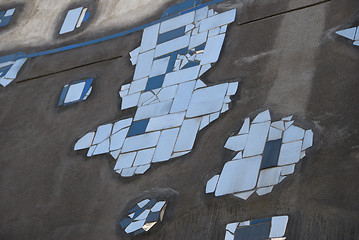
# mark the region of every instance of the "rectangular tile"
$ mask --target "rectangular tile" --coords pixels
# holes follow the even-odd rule
[[[140,51],[141,53],[144,52],[145,52],[151,49],[154,49],[157,44],[157,39],[159,34],[159,30],[160,24],[156,24],[154,25],[153,25],[144,29],[142,36]]]
[[[201,120],[201,118],[195,118],[193,119],[189,119],[184,121],[179,133],[176,144],[175,145],[174,151],[179,152],[177,151],[182,151],[191,150],[193,146],[199,127]]]
[[[148,77],[147,77],[137,80],[132,81],[130,87],[128,94],[130,94],[142,91],[145,89],[148,81]]]
[[[179,85],[178,88],[177,92],[172,105],[170,112],[171,113],[186,111],[188,108],[189,103],[191,99],[192,95],[196,82],[195,80],[187,82],[186,82]]]
[[[191,23],[194,21],[195,11],[192,11],[192,12],[167,20],[161,23],[160,29],[159,33],[161,34],[186,25]]]
[[[142,106],[138,108],[134,118],[135,121],[148,118],[153,117],[160,116],[169,113],[172,103],[172,101],[164,101],[166,102],[161,102],[148,105]]]
[[[182,36],[184,35],[186,27],[184,26],[181,27],[170,31],[169,31],[159,35],[158,37],[157,44],[160,44],[171,40]]]
[[[226,12],[219,14],[213,16],[203,20],[200,23],[200,27],[199,32],[207,31],[214,28],[224,25],[228,24],[234,21],[236,16],[236,9],[233,9]]]
[[[282,139],[279,139],[275,140],[266,142],[263,154],[261,166],[261,169],[263,169],[276,166],[278,162],[279,155],[282,142]]]
[[[180,71],[173,72],[166,74],[163,85],[164,87],[173,85],[178,84],[184,82],[193,80],[197,78],[199,73],[200,67],[201,66],[196,66],[194,67],[189,68],[182,70],[178,70]]]
[[[146,129],[149,123],[149,120],[151,119],[143,119],[145,120],[141,120],[132,122],[132,124],[130,128],[127,136],[129,137],[138,135],[142,134],[146,132]]]
[[[64,103],[68,103],[80,100],[84,88],[86,83],[84,82],[79,82],[81,83],[74,84],[69,86],[69,88],[67,94],[65,98]]]
[[[60,30],[59,34],[62,34],[70,32],[74,30],[78,20],[82,11],[83,7],[80,7],[75,9],[69,10],[66,16],[62,26]]]
[[[149,148],[151,149],[146,149],[138,152],[134,162],[133,166],[138,166],[147,164],[151,163],[154,153],[156,148]]]
[[[127,168],[131,167],[136,155],[136,152],[131,152],[133,153],[121,154],[119,157],[114,168],[114,170],[118,170],[120,169]]]
[[[223,43],[224,42],[225,34],[220,34],[220,35],[209,37],[205,47],[201,62],[201,65],[217,62],[218,58],[219,58]]]
[[[173,128],[175,129],[170,129],[162,131],[152,162],[159,162],[168,160],[171,157],[176,140],[179,132],[179,128]]]
[[[161,44],[157,45],[155,49],[155,57],[158,57],[162,55],[170,53],[183,48],[188,47],[190,38],[190,36],[191,35],[187,34],[183,36],[169,41]]]
[[[246,145],[245,147],[243,156],[245,157],[257,155],[263,153],[267,137],[269,130],[270,125],[270,121],[266,122],[263,122],[251,125]]]
[[[144,53],[139,54],[133,80],[140,79],[149,76],[151,70],[154,54],[154,50],[151,50]]]
[[[146,86],[144,90],[147,91],[154,90],[152,89],[157,89],[162,87],[164,81],[165,75],[161,75],[153,77],[152,77],[148,79]]]
[[[149,123],[146,129],[146,132],[148,132],[170,128],[176,127],[181,125],[184,119],[185,113],[186,112],[181,112],[177,113],[169,114],[157,117],[154,117],[149,120]]]
[[[140,150],[147,148],[150,148],[156,146],[160,135],[160,134],[159,130],[158,132],[147,133],[142,135],[135,136],[127,138],[126,139],[122,148],[122,153],[133,151]]]
[[[191,36],[189,45],[189,49],[191,49],[201,45],[207,41],[207,36],[208,32],[202,32],[202,33],[194,35]]]
[[[153,61],[152,69],[151,70],[150,77],[152,77],[164,74],[166,73],[169,63],[171,57],[169,56],[167,57],[158,59],[158,60]]]

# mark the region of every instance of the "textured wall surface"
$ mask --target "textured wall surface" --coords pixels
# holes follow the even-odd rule
[[[122,85],[131,82],[134,71],[128,53],[140,45],[142,32],[137,32],[118,38],[81,48],[31,59],[24,64],[16,80],[7,87],[0,89],[0,239],[12,240],[83,239],[89,240],[108,239],[130,239],[118,225],[127,207],[134,205],[140,197],[149,198],[153,192],[171,197],[163,222],[137,239],[224,239],[226,223],[277,215],[289,215],[287,237],[294,240],[319,239],[359,239],[358,201],[359,139],[359,83],[358,79],[359,47],[353,46],[350,41],[335,34],[335,31],[359,25],[359,2],[355,0],[287,0],[229,0],[211,7],[220,12],[237,8],[236,21],[229,26],[219,61],[201,79],[208,85],[231,81],[239,81],[239,90],[234,97],[229,111],[199,133],[192,152],[167,163],[153,165],[146,174],[128,179],[121,178],[113,169],[115,162],[108,154],[86,158],[86,151],[75,152],[73,148],[76,141],[88,131],[102,124],[133,116],[135,109],[121,111],[121,99],[118,94]],[[254,195],[245,201],[231,196],[216,197],[205,194],[206,182],[223,168],[224,163],[232,159],[235,153],[223,148],[226,140],[239,130],[244,118],[253,117],[265,109],[270,109],[274,120],[294,114],[297,126],[314,130],[314,145],[297,165],[294,173],[273,188],[273,192],[261,197]],[[166,8],[181,1],[119,0],[91,1],[95,10],[92,21],[80,33],[61,37],[57,34],[67,10],[74,4],[74,0],[58,1],[19,1],[13,4],[23,4],[15,24],[0,33],[0,56],[23,51],[30,53],[112,34],[159,19]],[[63,86],[71,81],[95,77],[92,94],[85,102],[59,108],[57,104]],[[8,1],[2,0],[0,6],[10,5]]]

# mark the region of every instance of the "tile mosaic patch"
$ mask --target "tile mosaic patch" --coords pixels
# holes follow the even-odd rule
[[[238,134],[229,138],[224,147],[236,152],[235,158],[225,164],[221,173],[213,177],[207,182],[206,193],[215,193],[215,196],[220,196],[230,194],[245,200],[255,192],[259,195],[263,195],[271,192],[274,185],[278,184],[288,175],[294,173],[295,164],[305,156],[305,151],[313,145],[313,134],[312,130],[305,130],[294,125],[291,117],[284,118],[279,121],[271,121],[269,109],[258,114],[252,122],[246,118]]]
[[[12,16],[14,15],[16,9],[14,8],[10,9],[9,9],[5,11],[1,11],[0,14],[0,28],[9,24]]]
[[[60,30],[59,34],[63,34],[71,32],[75,30],[75,28],[80,28],[82,24],[82,23],[87,21],[90,15],[90,12],[88,12],[88,8],[83,7],[79,7],[74,9],[69,10],[67,14]]]
[[[9,61],[2,63],[0,63],[0,84],[5,87],[13,81],[16,77],[20,69],[25,62],[26,62],[27,58],[23,58],[15,61]]]
[[[230,10],[223,13],[219,13],[209,10],[208,5],[198,9],[145,28],[143,32],[141,45],[130,53],[132,64],[136,66],[132,82],[122,86],[119,93],[122,99],[122,109],[138,107],[133,119],[124,119],[129,124],[120,129],[112,130],[111,134],[101,143],[92,142],[81,149],[89,148],[88,156],[109,152],[117,161],[114,170],[124,177],[129,177],[135,174],[143,174],[148,168],[148,164],[165,161],[189,153],[192,149],[198,132],[220,116],[220,114],[228,110],[228,105],[231,101],[230,97],[236,93],[238,86],[237,82],[208,86],[199,79],[217,61],[220,54],[225,36],[226,28],[222,31],[216,31],[208,38],[209,32],[214,29],[226,26],[235,20],[236,10]],[[151,148],[151,154],[141,155],[143,151]],[[197,1],[188,1],[185,3],[194,6]],[[79,142],[83,141],[89,135],[85,135]],[[96,130],[95,136],[100,133]],[[138,168],[142,171],[132,170]],[[101,147],[101,151],[96,150]]]
[[[354,41],[352,45],[359,46],[359,26],[356,27],[354,27],[338,31],[336,31],[336,35],[337,34],[341,36],[351,40]]]
[[[226,231],[225,240],[264,240],[269,239],[284,240],[286,239],[285,234],[288,220],[288,216],[276,216],[272,217],[255,220],[252,220],[240,222],[229,223],[226,227]]]
[[[86,100],[90,94],[92,90],[92,86],[93,78],[74,82],[70,84],[66,84],[62,90],[58,104],[58,106],[67,105],[75,103],[81,101]]]
[[[158,201],[155,199],[146,199],[136,204],[128,213],[128,216],[121,221],[120,224],[121,228],[128,234],[135,236],[147,232],[154,226],[158,223],[162,221],[164,216],[167,205],[167,201]]]

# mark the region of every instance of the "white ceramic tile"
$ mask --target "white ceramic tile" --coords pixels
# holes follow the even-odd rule
[[[140,47],[135,48],[137,49],[132,50],[129,54],[131,58],[137,58],[139,54]]]
[[[248,118],[247,117],[244,121],[244,122],[238,134],[238,135],[243,134],[248,134],[249,132],[250,119]]]
[[[233,223],[227,224],[226,229],[227,230],[232,233],[234,234],[239,224],[240,223],[237,222]]]
[[[359,46],[359,41],[355,41],[353,44],[353,45],[358,46]]]
[[[13,8],[8,10],[7,10],[4,16],[5,17],[13,15],[15,11],[15,8]]]
[[[141,213],[135,220],[141,220],[146,219],[148,215],[150,212],[150,211],[151,210],[147,209]]]
[[[269,193],[273,190],[273,186],[269,186],[271,187],[266,187],[257,189],[256,192],[259,196],[261,196]]]
[[[149,169],[151,165],[149,164],[145,164],[147,165],[142,165],[137,167],[135,173],[136,174],[143,174]]]
[[[93,155],[97,155],[105,153],[108,153],[109,151],[109,139],[107,139],[105,140],[97,145],[97,146],[94,152],[93,151]]]
[[[62,26],[60,30],[59,34],[62,34],[70,32],[74,30],[80,15],[82,11],[83,7],[80,7],[75,9],[69,10],[66,16]]]
[[[281,175],[287,175],[292,174],[295,170],[295,164],[290,164],[292,165],[289,165],[281,167]]]
[[[243,155],[245,157],[251,156],[264,153],[263,152],[269,130],[270,125],[270,121],[266,122],[263,122],[251,125],[249,133]]]
[[[120,169],[127,168],[131,167],[136,155],[136,152],[132,152],[130,153],[125,153],[124,155],[122,152],[118,158],[118,159],[114,168],[114,170],[118,170]]]
[[[88,148],[90,147],[94,138],[95,134],[94,132],[90,132],[86,134],[81,138],[77,141],[74,147],[74,150],[79,150],[83,149]]]
[[[195,16],[195,22],[197,22],[206,18],[208,13],[208,6],[201,8],[197,10],[196,9]]]
[[[114,151],[110,152],[110,153],[113,158],[117,160],[118,157],[121,151],[122,150],[118,150]]]
[[[195,61],[199,61],[199,63],[202,59],[203,53],[197,53],[199,54],[194,54],[195,58]]]
[[[91,93],[92,91],[92,86],[91,86],[85,95],[83,99],[84,100],[86,100]]]
[[[134,162],[133,166],[137,166],[144,165],[151,163],[153,155],[154,155],[155,149],[156,148],[149,148],[151,149],[147,149],[139,151],[138,152]]]
[[[304,158],[306,155],[305,151],[301,151],[300,159]]]
[[[164,101],[173,99],[175,96],[177,91],[178,85],[174,85],[172,86],[166,87],[161,90],[157,95],[157,96],[160,101]]]
[[[165,73],[166,73],[168,65],[170,60],[170,56],[167,57],[158,59],[154,61],[152,67],[150,75],[150,77],[152,77],[164,74]]]
[[[136,112],[134,119],[135,121],[152,117],[160,116],[169,113],[172,103],[172,101],[164,101],[166,102],[161,102],[143,106],[139,107]]]
[[[141,228],[146,231],[146,232],[150,230],[157,222],[151,222],[153,223],[149,223],[143,224],[145,225]]]
[[[282,118],[283,121],[291,121],[293,116],[293,115],[290,116]]]
[[[76,29],[77,28],[81,27],[81,25],[84,19],[86,13],[88,9],[89,8],[83,8],[83,9],[76,25]]]
[[[93,145],[95,146],[91,146],[88,151],[87,156],[88,157],[92,156],[94,151],[95,151],[95,150],[97,146],[98,145]]]
[[[296,163],[299,161],[300,157],[302,142],[303,141],[297,141],[293,142],[282,144],[278,161],[278,165],[287,165],[291,164]]]
[[[151,209],[151,212],[157,212],[161,210],[166,203],[166,201],[161,201],[157,202]]]
[[[217,113],[210,114],[210,122],[214,121],[215,120],[219,117],[220,113],[221,112],[215,112]]]
[[[236,16],[236,9],[233,9],[226,12],[219,14],[213,16],[206,19],[202,20],[200,24],[200,28],[199,32],[207,31],[208,30],[224,25],[226,25],[234,21]]]
[[[160,24],[157,24],[153,25],[144,29],[141,42],[140,52],[145,52],[151,49],[155,48],[155,47],[157,43],[157,39],[159,34],[159,30]]]
[[[253,189],[256,185],[260,166],[261,162],[261,158],[259,155],[254,157],[247,158],[240,160],[230,161],[225,164],[219,179],[217,187],[215,192],[215,196],[221,196],[227,194],[235,193],[243,191],[247,191]]]
[[[225,83],[224,84],[220,84],[213,86],[199,89],[195,90],[191,99],[189,107],[186,116],[190,118],[202,115],[208,114],[219,111],[222,107],[222,106],[226,92],[229,84]]]
[[[151,91],[147,91],[149,92],[143,92],[140,96],[138,103],[138,106],[146,105],[148,101],[150,101],[151,98],[156,99],[156,98],[155,94]]]
[[[9,61],[1,63],[0,64],[0,68],[4,68],[3,67],[11,65],[15,63],[15,61]]]
[[[192,119],[188,119],[184,121],[179,133],[176,144],[175,143],[174,151],[179,152],[177,151],[182,151],[191,150],[193,146],[201,120],[201,118],[196,118]]]
[[[238,86],[238,82],[232,82],[230,83],[229,84],[228,89],[226,95],[232,96],[233,95],[237,92]]]
[[[179,132],[179,128],[173,128],[175,129],[170,129],[162,131],[152,162],[156,162],[167,161],[171,157]]]
[[[308,130],[304,132],[306,133],[305,134],[303,142],[302,151],[307,149],[313,145],[313,132],[312,130]]]
[[[250,225],[250,221],[245,221],[243,222],[242,222],[238,225],[241,226],[249,226]]]
[[[152,50],[139,54],[136,67],[135,70],[134,76],[133,78],[134,80],[143,78],[149,76],[151,70],[153,58],[154,56],[154,50]]]
[[[64,103],[68,103],[80,100],[81,96],[83,92],[83,90],[85,86],[86,82],[79,82],[81,83],[77,83],[72,85],[71,84],[68,90],[67,94],[65,98]]]
[[[232,234],[228,231],[226,231],[225,238],[225,240],[234,240],[234,235]]]
[[[300,140],[304,138],[304,135],[305,131],[303,129],[296,126],[292,125],[285,131],[284,130],[283,139],[283,143],[295,141]]]
[[[113,134],[126,127],[130,126],[132,122],[133,118],[129,118],[121,120],[120,120],[115,123],[114,122],[112,133]]]
[[[23,58],[16,61],[15,62],[11,67],[4,77],[5,82],[2,84],[4,87],[10,83],[12,81],[7,82],[6,79],[15,79],[20,69],[23,65],[26,62],[27,58]]]
[[[268,141],[280,139],[282,138],[282,134],[284,132],[276,128],[272,127],[270,127],[268,139]]]
[[[112,124],[105,124],[107,125],[102,125],[97,128],[96,133],[94,140],[92,144],[97,144],[101,142],[110,136],[112,129]]]
[[[183,151],[181,152],[176,152],[171,155],[171,158],[174,158],[182,156],[187,154],[191,152],[189,151]]]
[[[265,187],[273,185],[278,184],[280,175],[281,173],[281,168],[279,167],[273,167],[275,168],[270,168],[261,170],[259,176],[257,187],[262,188],[260,187]]]
[[[221,113],[223,113],[229,110],[229,105],[226,103],[224,103],[222,109],[221,108]]]
[[[188,62],[189,64],[189,60],[186,58],[184,58],[181,63],[180,68],[181,70]]]
[[[242,159],[243,157],[243,153],[241,150],[240,153],[239,151],[233,159],[234,160],[238,159]]]
[[[288,216],[275,216],[277,217],[272,217],[271,226],[271,228],[269,236],[271,238],[283,237],[285,233],[287,225],[288,220]]]
[[[354,40],[356,31],[357,28],[355,27],[351,28],[338,31],[336,31],[336,35],[337,34],[341,36],[345,37],[351,40]]]
[[[122,98],[127,95],[128,95],[128,93],[129,89],[125,89],[127,90],[123,90],[119,91],[119,94],[121,98]]]
[[[280,176],[279,183],[281,183],[286,177],[287,176]]]
[[[196,11],[193,11],[188,13],[165,21],[161,23],[160,30],[160,34],[173,30],[178,28],[189,24],[193,22],[194,22],[195,12]]]
[[[122,146],[129,130],[129,128],[124,128],[126,129],[123,129],[114,134],[110,137],[110,151],[117,150],[121,148],[122,148]]]
[[[203,81],[199,79],[199,80],[196,81],[196,84],[195,89],[206,87],[206,85],[207,84],[203,83]]]
[[[354,38],[355,41],[359,40],[359,25],[357,28],[356,34]]]
[[[135,173],[136,167],[132,167],[130,168],[126,168],[121,171],[121,176],[124,177],[132,177]]]
[[[158,131],[156,132],[148,133],[136,136],[126,138],[126,139],[122,148],[122,152],[127,152],[149,148],[156,146],[160,135],[160,132]]]
[[[209,9],[208,13],[208,17],[210,17],[214,15],[215,13],[213,9]]]
[[[191,34],[186,34],[186,35],[179,37],[169,41],[163,43],[156,46],[155,51],[155,57],[158,57],[169,53],[186,47],[189,45],[190,35]]]
[[[163,86],[164,87],[177,84],[184,82],[193,80],[197,78],[199,73],[200,67],[201,66],[196,66],[192,67],[177,71],[166,74],[164,81]]]
[[[220,33],[226,33],[227,29],[227,26],[229,25],[225,25],[220,28]]]
[[[260,113],[256,116],[252,122],[252,124],[255,123],[257,123],[269,121],[271,120],[271,118],[269,110],[265,110],[267,111],[264,111]]]
[[[246,200],[256,191],[254,190],[250,190],[252,191],[247,191],[234,194],[234,196],[240,198],[244,200]]]
[[[195,25],[193,24],[188,24],[187,26],[186,24],[185,33],[186,33],[191,30],[194,29]]]
[[[225,34],[220,34],[222,35],[218,35],[211,37],[208,38],[204,51],[201,62],[200,64],[203,65],[211,63],[217,62],[221,51],[225,36]]]
[[[212,36],[217,35],[220,33],[220,27],[216,27],[218,28],[214,28],[208,31],[208,36]]]
[[[142,201],[137,204],[140,208],[142,208],[149,202],[151,201],[148,199],[146,199]]]
[[[287,129],[295,122],[293,121],[285,121],[284,124],[285,125],[285,129]]]
[[[277,122],[272,122],[271,126],[275,128],[279,129],[283,131],[285,130],[284,123],[283,121],[275,121]]]
[[[137,93],[136,93],[124,96],[123,98],[122,96],[122,103],[121,108],[122,110],[137,106],[139,99],[141,93],[139,92]]]
[[[191,36],[189,45],[189,49],[191,49],[195,47],[199,46],[206,42],[207,38],[207,36],[208,32],[202,32],[202,33]]]
[[[148,77],[143,78],[138,80],[133,81],[131,84],[128,94],[131,94],[145,90],[148,80]]]
[[[185,113],[186,112],[181,112],[177,113],[169,114],[157,117],[154,117],[150,119],[148,125],[146,129],[146,132],[156,131],[157,130],[161,130],[169,128],[177,127],[181,125],[182,125],[184,119]]]
[[[243,134],[243,135],[234,136],[229,138],[226,143],[224,147],[233,151],[239,151],[243,150],[246,144],[247,136],[248,136],[247,134]]]
[[[219,175],[217,175],[213,176],[209,181],[207,181],[206,189],[206,193],[213,193],[215,191],[219,177]]]
[[[125,228],[125,232],[129,234],[130,233],[134,232],[142,228],[142,227],[145,223],[146,220],[139,220],[141,221],[136,221],[131,223]]]
[[[179,83],[178,89],[171,108],[170,113],[174,113],[179,112],[186,111],[190,102],[192,95],[196,82],[195,80],[187,82],[180,84]]]
[[[199,75],[200,76],[204,74],[206,72],[211,68],[211,64],[204,64],[206,65],[202,65],[201,68]]]
[[[207,126],[210,122],[209,119],[210,121],[209,115],[206,115],[202,117],[200,126],[199,130],[200,130]]]

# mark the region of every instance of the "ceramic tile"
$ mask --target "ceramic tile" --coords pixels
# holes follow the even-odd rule
[[[260,196],[262,196],[269,193],[273,190],[273,186],[269,186],[271,187],[258,188],[256,191],[256,193]]]
[[[313,132],[312,130],[308,130],[306,131],[305,132],[304,138],[303,142],[302,151],[308,149],[310,147],[312,147],[313,143]]]
[[[282,135],[283,131],[273,127],[270,127],[268,138],[268,141],[280,139],[282,138]]]
[[[135,173],[136,174],[143,174],[149,169],[151,165],[149,164],[145,164],[147,165],[142,165],[137,167]]]
[[[214,28],[208,31],[208,35],[209,37],[212,36],[220,34],[220,27],[216,27],[218,28]]]
[[[201,68],[199,75],[200,76],[204,74],[206,72],[211,68],[211,64],[204,64],[206,65],[202,65]]]
[[[275,121],[277,122],[272,122],[271,127],[273,127],[283,131],[285,130],[284,123],[283,121]]]
[[[125,230],[126,233],[131,233],[136,231],[137,230],[141,229],[144,224],[145,224],[145,220],[141,220],[139,221],[133,222],[130,224],[129,225]]]
[[[238,131],[238,135],[243,134],[248,134],[249,132],[249,127],[250,119],[248,118],[247,117],[244,121],[244,122],[239,132]]]
[[[81,27],[83,21],[85,17],[86,11],[87,13],[88,8],[83,8],[83,9],[76,25],[76,29],[77,28]]]
[[[143,106],[139,107],[138,108],[134,118],[135,121],[163,115],[168,114],[172,105],[172,101],[164,101],[166,102],[161,102]]]
[[[238,222],[234,223],[227,224],[226,229],[227,230],[232,233],[234,233],[236,229],[239,224]]]
[[[266,142],[263,154],[261,166],[261,169],[263,169],[277,166],[282,142],[281,138],[276,140],[268,141]]]
[[[210,122],[210,120],[209,122],[210,118],[209,115],[206,115],[202,117],[200,126],[199,130],[200,130],[207,126]]]
[[[133,78],[134,80],[143,78],[149,76],[149,75],[151,71],[152,63],[155,51],[156,50],[151,50],[146,52],[145,52],[138,55],[137,64],[135,69],[134,78]]]
[[[149,213],[150,213],[150,209],[149,211],[148,209],[144,211],[136,218],[134,219],[136,220],[141,220],[146,219]]]
[[[110,151],[118,150],[118,149],[122,148],[122,146],[129,130],[129,128],[124,128],[126,129],[123,129],[114,134],[110,137]]]
[[[175,96],[177,91],[178,85],[174,85],[172,86],[166,87],[161,90],[157,95],[157,96],[160,101],[164,101],[173,99]]]
[[[149,123],[146,129],[146,132],[156,131],[157,130],[161,130],[169,128],[177,127],[182,125],[184,118],[185,112],[178,112],[180,113],[175,113],[161,116],[157,117],[154,117],[149,120]]]
[[[197,10],[196,9],[195,16],[195,22],[201,21],[202,20],[206,18],[207,18],[208,11],[208,9],[209,11],[208,6],[201,8]]]
[[[175,143],[174,151],[179,152],[177,151],[182,151],[191,150],[193,146],[197,133],[200,124],[201,118],[195,118],[193,119],[188,119],[184,121],[179,133],[176,144]]]
[[[131,126],[130,128],[127,136],[130,137],[143,134],[146,132],[146,129],[149,123],[150,119],[143,119],[145,120],[134,121]]]
[[[336,31],[336,35],[337,34],[341,36],[345,37],[351,40],[354,40],[355,39],[355,35],[356,33],[357,27],[353,27],[351,28],[338,31]]]
[[[229,25],[225,25],[220,28],[220,33],[225,33],[227,30],[227,26]]]
[[[136,136],[126,138],[124,144],[122,148],[122,153],[139,150],[156,146],[160,135],[160,132],[151,132],[153,133],[148,133]]]
[[[15,10],[15,8],[14,8],[7,10],[4,16],[5,17],[12,16],[14,14]]]
[[[206,87],[206,85],[207,84],[203,83],[203,81],[199,79],[199,80],[196,81],[195,89]]]
[[[148,91],[161,88],[162,87],[165,75],[160,75],[158,76],[152,77],[148,79],[145,89],[145,91]]]
[[[87,156],[88,157],[92,156],[94,151],[95,151],[95,150],[97,146],[96,144],[95,146],[91,146],[88,151]]]
[[[207,183],[206,188],[206,193],[213,193],[215,191],[219,177],[219,175],[217,175],[213,176]]]
[[[171,158],[174,158],[179,157],[187,154],[191,151],[184,151],[180,152],[176,152],[171,155]]]
[[[109,139],[107,139],[102,142],[98,144],[94,152],[93,151],[93,155],[97,155],[105,153],[108,153],[109,151],[109,143],[110,145]]]
[[[161,24],[159,32],[161,34],[165,32],[167,32],[189,24],[193,22],[194,22],[195,11],[189,13],[176,17],[163,22]]]
[[[201,63],[201,65],[217,62],[221,51],[225,36],[225,34],[220,34],[222,35],[218,35],[211,37],[208,38],[205,48],[202,58]]]
[[[240,151],[244,149],[247,139],[247,134],[243,135],[241,135],[230,137],[227,141],[224,147],[233,151]]]
[[[284,124],[285,125],[285,129],[287,129],[295,122],[293,121],[285,121]]]
[[[150,72],[150,77],[152,77],[164,74],[165,72],[166,74],[167,69],[170,59],[170,57],[166,57],[154,61],[152,67],[151,74]]]
[[[137,104],[139,100],[140,94],[140,92],[136,93],[130,95],[124,96],[123,95],[122,100],[121,108],[122,110],[127,109],[133,107],[135,107]]]
[[[164,33],[159,35],[158,38],[157,44],[160,44],[174,39],[182,36],[188,31],[187,28],[188,24],[187,26],[183,26],[178,28]],[[193,23],[192,25],[191,23],[192,27],[194,27]]]
[[[64,103],[68,103],[80,100],[82,93],[86,83],[85,82],[81,82],[79,83],[70,85],[69,89],[65,98]]]
[[[128,94],[132,94],[138,92],[143,91],[146,87],[148,79],[148,77],[145,78],[141,79],[140,79],[132,82],[129,90]]]
[[[295,141],[300,140],[304,138],[304,135],[305,131],[303,129],[296,126],[292,125],[284,132],[283,137],[283,143]]]
[[[200,28],[199,32],[207,31],[214,28],[224,25],[226,25],[234,21],[235,19],[236,13],[236,9],[233,9],[226,12],[219,14],[213,16],[203,20],[200,23]]]
[[[191,36],[189,46],[190,50],[191,49],[193,48],[201,45],[207,41],[207,38],[208,32],[202,32],[202,33]]]
[[[112,129],[112,124],[105,124],[107,125],[102,125],[97,128],[96,133],[94,140],[92,144],[97,144],[101,142],[110,137],[110,136]]]
[[[258,182],[257,187],[262,188],[260,187],[265,187],[278,184],[281,171],[281,168],[279,167],[275,167],[273,168],[265,169],[260,171],[259,178]]]
[[[234,196],[240,198],[244,200],[246,200],[256,191],[254,190],[250,190],[252,191],[247,191],[239,193],[234,194]]]
[[[258,224],[252,225],[245,227],[238,228],[235,233],[235,239],[243,240],[256,239],[267,239],[269,234],[270,228],[270,223],[264,223],[262,224]]]
[[[157,98],[153,92],[147,91],[149,92],[145,92],[141,94],[138,102],[138,106],[142,106],[147,104],[147,102],[154,100]]]
[[[173,72],[166,74],[163,85],[163,87],[165,87],[173,85],[178,84],[196,79],[198,76],[200,68],[200,66],[196,66],[194,67],[188,68],[174,72]]]
[[[258,123],[262,122],[271,121],[271,118],[269,110],[267,110],[265,111],[260,113],[256,116],[252,122],[252,124],[254,123]]]
[[[288,220],[289,219],[288,216],[275,216],[277,217],[273,217],[272,220],[271,228],[269,236],[271,238],[283,237],[285,234],[286,229]]]
[[[136,204],[141,208],[143,208],[146,204],[150,202],[150,200],[148,199],[146,199]]]
[[[159,162],[166,161],[170,158],[173,151],[174,146],[179,132],[179,128],[173,128],[175,129],[170,129],[162,131],[156,150],[153,158],[152,162]]]
[[[214,121],[215,120],[219,117],[220,113],[221,112],[215,112],[217,113],[210,114],[210,122]]]
[[[186,35],[163,43],[156,46],[155,51],[154,57],[158,57],[169,53],[186,47],[189,45],[190,36],[191,35],[187,34]]]
[[[192,96],[192,93],[194,89],[196,82],[197,81],[191,81],[180,84],[179,83],[178,89],[171,108],[170,113],[173,113],[185,111],[188,109],[188,106]],[[184,113],[183,116],[184,118]]]
[[[110,152],[111,155],[116,161],[118,157],[121,151],[121,150],[122,149]]]
[[[156,212],[159,211],[165,206],[166,202],[167,201],[160,201],[156,203],[151,209],[152,212]]]
[[[132,167],[130,168],[126,168],[122,170],[121,175],[123,177],[132,177],[135,173],[136,167]]]
[[[122,152],[118,158],[118,159],[114,168],[114,170],[118,170],[126,168],[130,168],[132,165],[136,156],[136,152],[132,152],[130,153],[125,153],[124,155]]]
[[[141,53],[155,48],[157,44],[157,39],[158,37],[160,24],[156,24],[144,29],[141,42],[140,51]]]
[[[225,238],[225,240],[234,240],[234,235],[232,234],[228,231],[226,231]]]
[[[282,145],[278,162],[278,166],[285,165],[296,163],[299,161],[300,157],[301,148],[302,144],[302,141],[294,141],[296,142],[292,142],[283,144]]]
[[[292,165],[289,165],[281,167],[281,175],[287,175],[292,174],[295,170],[295,164],[290,164]]]
[[[88,148],[90,147],[94,138],[95,134],[94,132],[90,132],[86,134],[76,142],[74,149],[75,150],[79,150],[83,149]]]
[[[74,30],[80,15],[82,11],[83,7],[80,7],[75,9],[69,10],[66,16],[62,26],[60,30],[59,34],[62,34],[70,32]]]
[[[229,110],[229,108],[228,104],[224,103],[226,104],[223,104],[223,106],[221,110],[221,113],[223,113]]]
[[[129,118],[121,120],[120,120],[115,123],[114,122],[112,133],[113,134],[124,128],[129,127],[131,125],[133,118]]]
[[[246,145],[244,151],[244,157],[253,156],[253,155],[262,154],[264,150],[264,148],[269,130],[270,124],[269,120],[268,122],[264,122],[251,125]]]
[[[15,62],[7,73],[4,77],[4,78],[9,79],[15,79],[20,69],[23,65],[26,62],[27,58],[22,58],[24,59],[20,59]]]

